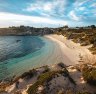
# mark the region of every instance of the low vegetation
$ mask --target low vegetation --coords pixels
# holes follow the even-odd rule
[[[41,74],[38,78],[37,82],[35,83],[31,86],[30,87],[27,92],[29,93],[27,94],[36,94],[38,87],[38,86],[43,85],[44,85],[45,82],[51,80],[53,76],[58,72],[56,71],[52,71],[54,72],[48,72]]]
[[[23,79],[26,78],[24,79],[29,79],[33,77],[33,76],[37,74],[37,71],[34,69],[33,69],[29,71],[24,73],[19,77]]]
[[[82,72],[84,79],[87,83],[91,85],[96,86],[96,68],[95,67],[87,66],[89,65],[84,65]]]
[[[92,93],[86,92],[78,92],[75,94],[90,94]]]
[[[68,71],[69,68],[73,69],[77,67],[69,67],[68,65],[68,67],[62,63],[60,63],[57,65],[61,68],[60,69],[53,71],[47,66],[42,67],[44,68],[44,71],[38,75],[39,71],[38,73],[38,68],[36,69],[31,70],[28,72],[26,72],[19,77],[26,80],[24,81],[28,81],[28,79],[33,78],[31,77],[36,76],[37,78],[36,82],[35,82],[28,88],[27,93],[30,94],[47,94],[46,92],[48,92],[48,94],[49,94],[51,93],[49,92],[54,92],[54,91],[55,87],[57,90],[53,94],[57,93],[55,94],[66,94],[64,93],[68,94],[92,94],[91,93],[94,94],[92,92],[90,93],[89,93],[91,91],[85,90],[83,93],[81,89],[81,91],[78,91],[76,87],[78,87],[78,83],[74,81],[76,81],[77,80],[72,78],[74,78],[73,76],[71,77],[72,74]],[[79,69],[81,74],[79,75],[83,76],[83,77],[86,83],[87,82],[91,87],[91,85],[94,86],[95,89],[96,83],[96,63],[92,64],[86,63],[87,64],[82,64],[79,66],[78,64],[78,69]],[[60,80],[63,76],[65,80],[61,80],[64,81],[68,81],[68,86],[64,87],[62,85],[60,89],[58,86],[58,82],[55,82],[56,78],[57,80],[59,76],[60,78],[61,76]],[[1,94],[3,94],[1,93],[6,91],[4,91],[6,87],[6,85],[4,88],[4,85],[0,87],[3,87],[1,88],[0,89]],[[56,87],[51,83],[53,82],[54,80],[54,82],[56,86]],[[15,91],[17,92],[13,94],[19,94],[19,91]],[[54,88],[50,88],[51,86],[52,84],[54,86]],[[74,86],[70,88],[69,86],[71,85]],[[89,91],[88,92],[84,92],[87,91]],[[8,85],[10,86],[9,83]],[[41,89],[43,90],[40,90]],[[49,91],[48,90],[49,88]],[[77,90],[74,90],[75,89]]]
[[[58,66],[62,68],[65,68],[67,66],[63,63],[61,62],[57,64],[59,65]]]
[[[45,70],[42,72],[45,73],[50,71],[50,69],[47,65],[45,66],[44,67]]]
[[[0,84],[0,94],[2,94],[2,92],[5,92],[5,88],[11,85],[8,83],[4,83],[6,84]]]
[[[54,71],[47,71],[43,73],[38,77],[36,82],[31,86],[29,88],[27,92],[29,93],[27,94],[37,94],[38,88],[39,86],[43,86],[50,81],[57,75],[60,74],[64,76],[64,77],[68,77],[69,81],[74,84],[76,85],[75,81],[73,80],[69,74],[68,70],[64,67],[65,68],[60,69],[62,70]],[[43,90],[42,93],[43,94],[45,94]],[[60,65],[62,65],[61,62]],[[48,69],[47,68],[47,70],[48,70]]]
[[[96,54],[96,26],[94,25],[90,25],[92,26],[84,27],[80,27],[72,28],[68,28],[68,26],[62,27],[57,29],[56,32],[53,32],[57,34],[62,34],[63,35],[69,39],[73,40],[74,42],[79,43],[83,46],[86,46],[91,44],[93,46],[88,50],[92,50],[90,51],[94,54]]]

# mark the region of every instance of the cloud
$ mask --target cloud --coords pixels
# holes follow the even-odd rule
[[[47,17],[51,17],[50,14],[45,13],[41,13],[41,15]]]
[[[35,24],[39,24],[39,25],[43,24],[44,26],[44,24],[52,26],[50,25],[57,25],[61,24],[62,25],[66,25],[67,23],[67,22],[62,20],[54,19],[43,17],[32,16],[28,16],[17,14],[8,13],[4,12],[0,12],[0,24],[1,26],[3,22],[3,25],[7,26],[12,25],[23,25],[21,24],[26,25],[31,25],[31,26]]]
[[[44,2],[43,0],[41,1],[37,1],[28,5],[24,10],[23,8],[23,11],[32,12],[30,13],[35,12],[36,12],[43,16],[45,16],[41,14],[49,14],[51,16],[60,16],[60,14],[63,14],[66,9],[66,7],[68,3],[68,1],[66,0],[56,0],[48,1]]]
[[[84,5],[85,3],[91,1],[89,0],[77,0],[74,4],[74,6],[79,6],[77,7]]]
[[[74,20],[77,21],[81,20],[80,19],[75,13],[73,10],[69,13],[69,17]]]
[[[95,7],[96,9],[96,3],[95,3],[91,5],[91,7]]]
[[[84,10],[87,8],[83,7],[79,7],[79,10],[83,11]]]
[[[0,26],[4,24],[6,25],[10,24],[11,25],[18,25],[22,24],[27,25],[32,25],[34,26],[42,24],[48,26],[55,26],[59,24],[68,24],[66,23],[73,25],[73,24],[76,25],[78,24],[76,23],[82,24],[79,22],[87,23],[91,24],[89,20],[91,20],[93,23],[96,18],[96,0],[28,0],[30,1],[24,0],[20,0],[20,2],[16,1],[11,2],[13,1],[8,0],[8,1],[3,0],[0,4]],[[5,14],[1,17],[1,13]],[[16,5],[15,7],[13,3],[17,4]],[[12,8],[8,7],[11,6],[12,6]],[[6,12],[8,13],[3,13]],[[3,17],[4,15],[4,19]],[[74,24],[75,22],[76,24]],[[19,11],[20,10],[22,11]]]
[[[44,5],[43,8],[45,11],[51,11],[52,7],[53,8],[51,3],[48,3]]]
[[[46,11],[51,11],[51,10],[53,7],[51,2],[47,2],[45,5],[45,2],[39,1],[37,1],[34,3],[29,4],[25,9],[22,10],[30,12],[39,10]]]

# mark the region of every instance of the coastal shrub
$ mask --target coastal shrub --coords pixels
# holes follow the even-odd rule
[[[58,66],[62,67],[60,68],[65,68],[67,66],[63,63],[62,62],[58,63]]]
[[[48,66],[44,66],[45,71],[44,69],[43,73],[45,73],[50,71],[50,70]]]
[[[96,86],[96,68],[95,67],[91,67],[87,65],[85,65],[82,71],[83,76],[85,81],[89,84],[95,86]]]
[[[69,73],[67,69],[65,68],[63,68],[61,72],[60,70],[60,74],[61,74],[66,77],[70,76],[69,75]]]
[[[75,85],[76,85],[76,83],[70,75],[67,69],[65,68],[63,68],[61,72],[60,70],[60,74],[63,74],[63,76],[68,77],[69,81]]]
[[[57,30],[57,34],[60,34],[65,36],[66,37],[68,38],[66,39],[72,39],[74,42],[79,43],[83,46],[90,45],[91,43],[94,47],[95,49],[96,45],[96,28],[93,28],[93,30],[90,26],[90,28],[86,27],[88,29],[84,29],[82,26],[82,28],[74,29],[70,29],[72,28],[65,30],[62,28],[59,29],[61,30]],[[93,49],[92,54],[96,54],[96,50],[94,50]]]
[[[66,90],[66,94],[74,94],[74,92],[73,91],[69,89],[70,90]]]
[[[59,74],[57,73],[62,74],[67,73],[68,76],[68,72],[65,68],[64,70],[54,71],[50,71],[42,74],[38,77],[36,82],[31,86],[30,86],[28,90],[27,89],[28,94],[36,94],[36,93],[38,90],[38,86],[42,85],[43,86],[45,82],[50,82],[48,81],[53,80],[51,79],[55,77],[55,75]]]
[[[88,49],[93,53],[91,54],[96,54],[96,47],[94,46],[93,46],[90,48]]]
[[[3,94],[3,92],[5,92],[6,87],[10,86],[10,83],[0,83],[0,93]]]
[[[38,78],[37,82],[36,82],[31,86],[29,88],[27,92],[29,93],[27,94],[36,94],[37,90],[39,85],[42,85],[46,82],[52,79],[52,77],[58,72],[56,71],[51,71],[53,72],[48,72],[41,74]]]
[[[35,74],[36,76],[36,71],[37,70],[33,69],[28,72],[23,73],[23,74],[19,77],[23,79],[24,78],[28,79],[34,76]]]

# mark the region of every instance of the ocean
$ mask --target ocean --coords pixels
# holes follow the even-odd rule
[[[32,69],[33,68],[48,64],[49,62],[50,64],[53,62],[48,61],[49,58],[48,57],[51,55],[54,48],[54,43],[50,40],[46,38],[38,36],[0,36],[0,80],[10,78],[14,76],[18,76],[23,73]],[[47,58],[45,59],[44,59],[46,55]]]

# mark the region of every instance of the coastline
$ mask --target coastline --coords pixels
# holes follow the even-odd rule
[[[80,72],[76,70],[75,66],[78,65],[80,58],[80,54],[83,57],[87,55],[92,58],[95,55],[92,55],[90,51],[86,48],[89,48],[84,46],[79,46],[81,45],[73,42],[73,41],[66,39],[67,38],[61,35],[57,35],[56,34],[52,35],[46,35],[43,37],[50,39],[52,42],[53,44],[54,42],[56,47],[52,49],[55,50],[49,55],[53,55],[48,57],[50,58],[46,57],[45,59],[49,59],[48,61],[44,66],[41,65],[41,67],[37,67],[35,70],[37,71],[37,75],[34,76],[28,80],[26,80],[26,76],[30,75],[30,69],[29,72],[24,72],[19,78],[18,77],[16,81],[19,81],[19,88],[18,88],[21,93],[22,91],[22,94],[27,94],[27,92],[26,92],[29,88],[33,84],[37,81],[38,76],[42,74],[46,69],[45,65],[47,65],[48,62],[50,62],[51,59],[51,61],[54,60],[53,62],[54,63],[50,65],[50,64],[47,66],[51,71],[55,71],[60,70],[62,69],[57,66],[59,62],[60,63],[61,62],[68,67],[65,68],[67,68],[69,72],[73,79],[74,78],[76,80],[78,85],[80,85],[81,77],[82,79],[82,75],[83,74],[79,73]],[[5,91],[6,90],[8,93],[5,94],[9,94],[15,92],[17,90],[16,87],[16,82],[14,82],[14,83],[6,87]],[[83,90],[82,87],[83,89],[82,84],[79,88],[78,86],[78,89]],[[92,91],[92,87],[88,86],[85,87],[88,87],[90,92],[91,89]],[[60,79],[63,77],[61,77],[57,80],[60,80],[62,82],[63,79]],[[22,75],[24,75],[25,73],[25,77],[23,78],[22,79]],[[60,85],[62,86],[61,82]],[[70,83],[69,80],[68,83]],[[66,79],[65,82],[67,81]],[[82,82],[83,84],[83,79]],[[85,85],[86,85],[85,83],[84,87]]]
[[[50,42],[46,42],[46,43],[45,47],[41,50],[40,51],[40,55],[35,55],[35,57],[32,57],[31,59],[31,57],[23,61],[20,61],[16,67],[15,66],[11,66],[13,67],[13,71],[17,69],[17,68],[20,69],[18,72],[12,72],[14,73],[13,77],[16,73],[16,76],[18,76],[27,71],[32,69],[33,68],[41,67],[46,65],[53,66],[55,64],[57,64],[61,62],[67,65],[67,66],[72,65],[74,65],[82,62],[81,57],[84,58],[90,59],[90,60],[94,58],[95,61],[96,59],[96,55],[90,54],[92,53],[88,50],[88,46],[80,46],[80,44],[76,43],[75,43],[71,40],[65,39],[67,38],[62,35],[51,34],[49,35],[45,35],[44,38]],[[22,67],[24,71],[22,73],[21,67]],[[27,62],[27,66],[26,64]]]

